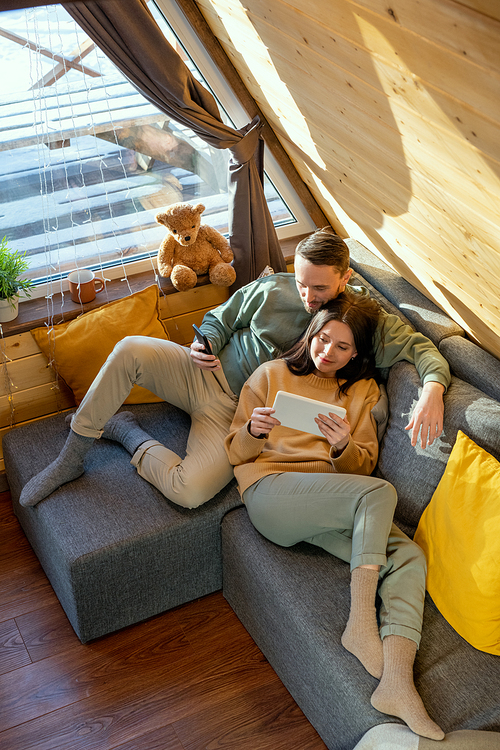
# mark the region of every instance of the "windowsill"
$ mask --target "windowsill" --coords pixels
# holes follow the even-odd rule
[[[105,288],[92,302],[81,304],[73,302],[68,291],[64,296],[64,305],[60,293],[53,295],[52,300],[41,298],[23,301],[19,306],[19,313],[16,319],[7,323],[2,323],[3,335],[8,336],[22,333],[45,324],[49,316],[53,316],[54,325],[74,319],[80,315],[108,303],[124,297],[130,293],[129,286],[132,293],[137,292],[155,283],[154,275],[150,270],[139,274],[128,276],[128,283],[118,279],[107,281]],[[176,292],[169,279],[161,279],[161,291],[167,295]],[[208,276],[201,277],[197,285],[209,284]]]
[[[106,282],[106,289],[91,302],[83,305],[73,302],[67,292],[64,298],[64,305],[62,310],[62,297],[60,293],[53,295],[52,301],[45,298],[26,300],[19,305],[19,314],[15,320],[1,324],[4,337],[20,334],[45,324],[49,316],[53,316],[53,325],[74,319],[83,313],[97,308],[109,302],[125,297],[130,293],[129,286],[132,293],[139,291],[155,283],[154,276],[151,271],[146,271],[128,277],[128,284],[120,279]],[[280,244],[287,263],[292,261],[295,248],[298,242],[307,234],[282,240]],[[169,279],[163,279],[159,277],[161,281],[160,286],[161,292],[165,295],[178,293]],[[196,286],[203,286],[210,283],[208,276],[200,276]]]

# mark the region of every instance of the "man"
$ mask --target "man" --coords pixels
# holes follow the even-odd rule
[[[57,459],[27,483],[21,494],[20,504],[33,507],[63,484],[77,478],[84,472],[84,459],[94,440],[102,436],[120,442],[132,456],[132,462],[141,476],[155,486],[170,500],[184,507],[194,508],[209,500],[232,479],[233,473],[224,449],[224,439],[230,427],[242,385],[258,365],[277,356],[295,342],[305,329],[312,315],[324,304],[344,290],[351,276],[348,247],[340,238],[328,229],[316,231],[296,246],[295,274],[280,273],[259,279],[236,291],[228,301],[205,315],[201,329],[211,343],[212,354],[205,353],[201,344],[194,342],[189,350],[177,344],[139,336],[127,337],[118,343],[95,379],[72,420],[68,439]],[[443,429],[443,394],[450,381],[449,367],[432,342],[402,323],[397,316],[383,314],[375,342],[377,367],[388,367],[402,359],[415,364],[423,385],[422,393],[407,428],[414,446],[420,431],[422,448],[430,445]],[[127,396],[133,384],[141,385],[190,414],[192,423],[184,460],[144,432],[130,412],[115,413]]]

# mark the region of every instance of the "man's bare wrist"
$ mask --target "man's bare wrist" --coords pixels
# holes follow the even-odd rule
[[[445,386],[441,383],[437,381],[427,381],[423,387],[423,392],[438,392],[443,395],[445,391]]]

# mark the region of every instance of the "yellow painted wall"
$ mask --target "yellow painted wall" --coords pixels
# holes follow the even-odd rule
[[[490,352],[500,358],[500,6],[494,0],[234,0],[197,0],[198,6],[331,223],[341,235],[354,237],[385,259],[396,270],[441,306]]]

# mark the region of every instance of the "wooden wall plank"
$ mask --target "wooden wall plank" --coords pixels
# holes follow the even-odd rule
[[[500,23],[470,9],[458,6],[454,0],[420,0],[416,3],[405,0],[391,0],[390,8],[385,0],[356,0],[356,6],[362,5],[401,30],[402,34],[411,34],[431,42],[448,53],[452,53],[476,64],[498,72],[499,55],[498,38],[500,31]]]
[[[420,244],[422,257],[429,255],[426,259],[433,264],[434,268],[449,278],[475,290],[485,308],[498,312],[498,291],[489,283],[492,272],[498,269],[498,259],[500,255],[500,240],[494,237],[486,238],[483,234],[484,224],[469,225],[470,232],[466,233],[450,215],[446,215],[423,200],[413,195],[411,199],[411,210],[399,213],[396,219],[384,214],[388,181],[378,185],[372,184],[369,194],[366,190],[366,182],[356,173],[352,173],[340,183],[336,191],[337,196],[351,189],[351,195],[355,195],[358,205],[366,204],[378,211],[378,224],[392,227],[396,221],[403,227],[411,227],[414,242]],[[488,261],[484,264],[477,262],[474,266],[474,273],[471,275],[471,261],[478,256],[478,252]],[[487,239],[496,240],[496,245],[487,245]],[[375,224],[374,215],[371,221]]]
[[[398,255],[391,253],[392,266],[403,276],[408,275],[408,263],[416,272],[411,274],[410,279],[414,286],[426,296],[433,292],[436,303],[448,314],[458,313],[457,320],[468,332],[475,341],[500,359],[500,331],[498,331],[498,316],[490,315],[488,310],[484,309],[484,320],[476,316],[471,316],[470,312],[475,301],[470,292],[469,276],[462,286],[457,285],[453,273],[445,278],[441,276],[441,265],[436,275],[436,257],[425,260],[429,252],[429,238],[420,244],[412,230],[407,230],[403,224],[398,224],[386,229],[379,230],[386,243],[398,248]],[[364,214],[358,203],[350,201],[344,194],[341,203],[357,221],[370,238],[377,239],[377,235],[373,231],[372,218],[369,213]]]
[[[417,46],[426,45],[430,53],[439,48],[498,74],[498,24],[492,23],[490,19],[473,12],[467,13],[452,2],[437,2],[430,0],[416,3],[400,2],[388,4],[383,0],[336,0],[335,5],[325,12],[325,1],[307,3],[290,0],[252,0],[246,3],[248,17],[259,33],[259,24],[266,23],[328,58],[345,60],[344,67],[350,70],[357,70],[360,77],[372,75],[371,66],[363,64],[356,56],[358,51],[364,54],[357,17],[362,13],[388,28],[391,24],[401,40],[408,37],[408,31],[412,36],[412,40]],[[217,2],[217,8],[224,7],[224,20],[217,16],[210,0],[200,0],[199,4],[220,35],[227,15],[231,14],[234,4],[231,0],[225,3]],[[231,28],[238,22],[233,9]],[[428,33],[419,33],[416,29],[420,24]],[[240,19],[241,31],[245,33],[244,24]],[[435,25],[430,22],[431,17],[438,19]],[[439,72],[435,70],[432,74],[438,80]],[[457,15],[460,20],[457,28],[456,21]]]
[[[315,58],[312,65],[307,65],[296,50],[289,58],[281,56],[277,50],[273,50],[273,67],[263,58],[257,56],[252,72],[266,82],[260,86],[253,74],[246,71],[242,76],[262,108],[271,100],[277,118],[273,124],[275,128],[283,121],[283,109],[295,112],[289,122],[306,117],[314,134],[315,126],[314,105],[336,111],[343,120],[343,127],[348,127],[352,119],[352,129],[357,130],[359,126],[356,122],[362,112],[375,127],[381,121],[398,134],[398,121],[418,117],[421,124],[428,123],[429,130],[436,127],[443,142],[469,141],[472,147],[495,160],[497,169],[500,161],[499,116],[495,119],[494,115],[499,109],[500,78],[490,84],[495,105],[490,99],[486,113],[472,108],[459,99],[436,89],[428,89],[416,79],[407,80],[402,72],[382,62],[379,68],[392,74],[394,94],[389,103],[387,95],[383,90],[379,78],[376,86],[366,85],[364,81],[332,64]],[[227,51],[234,64],[242,64],[243,53],[228,44]],[[286,81],[286,87],[273,85],[277,74]],[[333,88],[337,91],[335,97],[325,96],[325,91]],[[478,72],[476,77],[481,79],[481,85],[476,79],[476,88],[482,87],[483,75]],[[415,96],[418,91],[420,96],[415,105]],[[365,135],[369,130],[364,129],[360,131]],[[307,114],[304,104],[309,103]]]
[[[500,21],[500,6],[497,0],[454,0],[459,4],[481,13],[486,16],[494,19]]]
[[[40,351],[33,337],[29,332],[25,332],[25,333],[2,337],[0,340],[0,352],[2,361],[28,356],[38,353]]]
[[[273,76],[264,76],[269,60],[280,73],[279,58],[295,64],[312,78],[333,66],[333,75],[339,76],[341,85],[355,86],[360,81],[380,91],[380,76],[376,66],[380,63],[386,65],[395,78],[394,85],[401,85],[401,74],[407,77],[410,70],[409,90],[418,82],[436,95],[449,97],[453,100],[487,113],[490,119],[498,120],[500,81],[498,44],[495,54],[496,65],[495,69],[479,67],[462,54],[450,60],[450,52],[416,35],[412,35],[410,45],[407,33],[387,16],[388,21],[346,1],[335,4],[335,14],[322,12],[320,21],[307,14],[292,15],[288,5],[277,0],[271,4],[265,0],[252,0],[252,10],[243,19],[231,20],[229,30],[218,20],[217,27],[225,42],[255,80],[252,92],[255,96],[259,89],[273,84]],[[248,55],[246,50],[253,41],[252,70],[248,68]],[[254,9],[265,9],[265,21],[255,13]],[[239,49],[234,45],[240,41],[238,37],[242,40]],[[277,35],[276,28],[283,30]],[[289,84],[284,76],[283,83]],[[211,0],[204,0],[205,6]]]
[[[189,345],[193,340],[193,333],[192,324],[200,325],[206,312],[211,308],[203,310],[196,310],[188,312],[186,314],[169,319],[165,321],[171,339],[183,345]]]
[[[478,157],[477,150],[470,144],[458,139],[451,142],[438,132],[436,127],[427,126],[418,115],[405,117],[405,134],[401,145],[405,147],[398,157],[394,149],[395,131],[378,124],[366,131],[366,137],[359,139],[357,132],[350,127],[339,130],[342,124],[333,111],[329,113],[318,105],[314,109],[315,122],[319,130],[317,140],[319,153],[326,149],[337,156],[343,163],[357,165],[357,160],[361,159],[370,164],[373,169],[401,184],[405,189],[409,189],[409,174],[412,182],[416,180],[432,180],[454,200],[463,203],[465,211],[474,210],[493,225],[497,226],[500,195],[500,182],[496,176],[494,167],[500,168],[485,158]],[[468,178],[467,189],[464,194],[464,177]],[[286,139],[286,133],[280,128],[280,136]],[[302,111],[309,117],[310,107]],[[365,116],[365,128],[369,125],[367,116]],[[426,133],[429,137],[426,144]]]
[[[417,218],[423,223],[422,233],[426,235],[426,227],[430,230],[438,228],[440,236],[451,244],[461,265],[469,267],[477,256],[477,245],[481,247],[485,263],[475,273],[477,278],[489,279],[492,272],[499,272],[500,239],[494,225],[467,207],[465,198],[463,203],[450,199],[446,204],[446,193],[436,184],[422,178],[416,172],[412,172],[412,189],[405,194],[404,188],[385,176],[372,173],[369,166],[358,160],[356,171],[344,165],[344,171],[339,172],[339,163],[325,151],[324,155],[327,168],[342,175],[338,183],[351,185],[366,200],[371,200],[380,210],[380,224],[384,221],[386,216],[398,216],[406,219],[409,214]],[[370,183],[366,182],[369,175]]]
[[[0,429],[9,426],[13,423],[23,422],[39,416],[49,415],[74,406],[74,399],[72,393],[60,378],[57,384],[51,383],[39,385],[23,391],[17,392],[9,396],[0,396]]]
[[[380,121],[373,121],[369,115],[352,107],[348,110],[338,100],[328,113],[324,108],[324,104],[316,104],[308,100],[302,105],[302,112],[308,123],[314,116],[316,148],[320,151],[325,148],[339,156],[344,150],[347,154],[345,163],[356,165],[357,156],[369,162],[374,168],[408,187],[408,172],[418,167],[424,176],[436,175],[436,181],[447,185],[447,192],[484,211],[487,218],[495,223],[498,218],[498,201],[500,197],[500,164],[479,153],[476,148],[457,134],[454,138],[438,127],[422,119],[418,113],[395,108],[400,118],[400,127],[404,129],[404,136]],[[276,128],[281,138],[287,138],[299,146],[299,137],[290,139],[287,134],[286,125],[280,121]],[[397,152],[394,145],[399,137],[401,148]],[[363,132],[363,138],[359,138],[359,131]],[[467,186],[464,193],[464,181]]]
[[[350,78],[355,77],[376,88],[380,88],[377,64],[383,61],[389,65],[395,78],[402,72],[405,77],[411,70],[411,85],[416,81],[432,91],[441,92],[477,109],[498,112],[497,102],[492,101],[498,94],[500,83],[498,68],[498,45],[490,57],[490,64],[477,66],[464,52],[456,53],[452,58],[449,50],[413,33],[410,45],[408,42],[408,33],[388,15],[381,17],[348,2],[340,3],[335,6],[335,14],[323,15],[320,22],[303,15],[296,19],[296,30],[290,20],[286,26],[286,34],[281,34],[269,54],[273,60],[275,53],[293,61],[293,55],[299,53],[309,72],[314,75],[316,66],[322,66],[328,61],[345,72]],[[264,40],[268,40],[273,30],[250,12],[248,16]],[[311,43],[306,47],[304,37],[308,42],[312,37],[318,49],[311,49]],[[308,24],[310,28],[307,37],[303,32],[304,24]],[[342,25],[342,16],[348,16],[348,24]],[[478,77],[482,79],[478,87]]]
[[[3,365],[0,377],[0,396],[6,395],[18,391],[27,389],[34,385],[44,384],[54,381],[56,376],[53,369],[49,366],[47,358],[40,352],[29,357],[24,357]]]
[[[229,290],[225,287],[218,287],[211,284],[208,284],[177,294],[164,295],[160,297],[160,317],[164,319],[183,314],[192,310],[212,308],[221,304],[229,298]]]
[[[444,225],[447,236],[456,248],[460,248],[459,258],[463,263],[463,254],[469,251],[471,259],[476,256],[476,243],[483,244],[484,255],[488,262],[482,270],[486,279],[495,267],[496,258],[500,252],[500,242],[494,222],[495,214],[491,210],[489,222],[480,212],[479,195],[476,201],[476,212],[467,203],[467,196],[462,196],[460,201],[454,196],[447,196],[442,186],[431,181],[415,169],[410,172],[411,185],[404,185],[373,169],[370,163],[359,158],[354,159],[354,153],[349,159],[341,160],[337,152],[322,149],[318,152],[323,158],[329,174],[337,176],[335,182],[337,191],[340,184],[350,184],[364,200],[372,201],[380,210],[377,224],[381,224],[385,215],[406,215],[411,205],[420,216],[427,216],[429,227]],[[294,147],[291,142],[288,147],[291,151]]]
[[[493,336],[488,337],[490,350],[500,356],[500,342],[495,331],[500,335],[498,295],[495,286],[491,284],[491,276],[500,251],[490,250],[489,263],[483,265],[478,259],[478,254],[485,258],[484,246],[478,245],[474,235],[462,236],[458,228],[444,216],[434,215],[428,206],[413,199],[414,211],[394,218],[388,216],[382,221],[385,193],[372,188],[369,195],[366,191],[366,183],[354,177],[338,184],[333,194],[340,203],[351,209],[351,214],[372,238],[376,235],[375,229],[382,234],[386,242],[392,238],[393,242],[400,238],[418,254],[426,268],[433,269],[433,276],[441,282],[451,284],[458,295],[467,288],[472,299],[476,299],[476,305],[480,304],[484,317],[488,317]],[[415,284],[415,277],[411,281],[425,294],[429,295],[429,286]],[[443,306],[443,300],[440,296],[435,302]],[[393,258],[388,259],[393,266],[398,267]],[[448,313],[453,311],[448,303],[445,308]],[[476,263],[471,267],[472,258],[476,258]],[[293,146],[289,151],[293,155]]]

